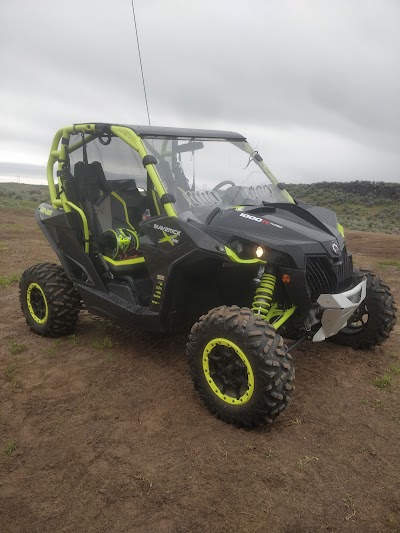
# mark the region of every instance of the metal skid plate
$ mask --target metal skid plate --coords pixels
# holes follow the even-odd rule
[[[353,288],[345,292],[337,294],[321,294],[316,302],[324,309],[321,321],[321,327],[313,337],[313,342],[319,342],[324,340],[328,337],[335,335],[341,329],[346,326],[348,320],[366,297],[366,278],[363,281]]]

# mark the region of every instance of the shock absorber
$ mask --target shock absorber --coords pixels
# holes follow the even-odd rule
[[[271,272],[265,273],[264,268],[265,267],[261,267],[259,271],[258,278],[255,279],[258,284],[258,288],[256,289],[254,298],[251,309],[255,314],[260,316],[265,319],[271,307],[276,281],[276,276]]]

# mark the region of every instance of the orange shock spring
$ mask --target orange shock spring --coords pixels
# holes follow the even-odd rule
[[[260,283],[257,289],[256,289],[254,298],[251,309],[256,315],[260,315],[264,319],[265,319],[271,307],[273,295],[275,287],[276,281],[276,276],[272,274],[263,274],[261,278]]]

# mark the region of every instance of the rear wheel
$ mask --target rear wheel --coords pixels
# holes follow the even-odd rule
[[[381,279],[370,271],[356,268],[354,272],[356,283],[360,283],[365,276],[367,280],[366,298],[349,320],[347,325],[343,328],[334,336],[328,339],[337,344],[360,349],[367,349],[380,344],[386,340],[393,329],[396,322],[396,308],[393,297],[389,288]]]
[[[78,320],[80,305],[80,297],[72,282],[66,275],[61,266],[49,263],[35,265],[23,273],[19,284],[21,309],[25,316],[27,323],[35,333],[45,336],[56,337],[71,334],[74,330]]]
[[[281,336],[266,322],[257,318],[250,309],[224,306],[212,310],[193,326],[187,346],[187,353],[190,371],[194,384],[207,407],[218,417],[229,423],[248,428],[259,427],[274,421],[287,406],[293,391],[294,371],[291,358]]]

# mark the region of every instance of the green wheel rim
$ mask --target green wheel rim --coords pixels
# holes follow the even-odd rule
[[[47,321],[48,317],[48,306],[46,297],[41,287],[36,283],[31,283],[28,287],[27,291],[26,298],[27,303],[30,314],[34,321],[39,324],[43,324]]]
[[[202,359],[202,366],[205,378],[210,388],[219,399],[228,404],[237,406],[246,404],[251,398],[254,392],[254,374],[250,363],[247,357],[244,353],[236,344],[229,340],[224,338],[214,338],[208,343],[204,349]]]

